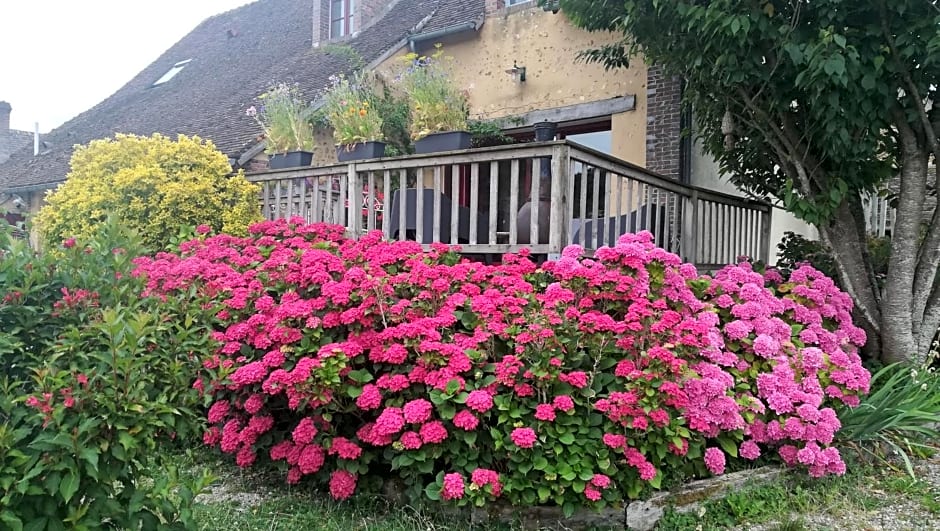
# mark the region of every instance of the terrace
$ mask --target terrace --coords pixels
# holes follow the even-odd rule
[[[771,208],[768,204],[681,184],[624,161],[565,140],[356,161],[327,166],[265,171],[248,174],[248,179],[262,185],[262,211],[267,220],[299,216],[310,222],[326,222],[344,225],[351,237],[380,229],[387,238],[459,245],[464,254],[488,258],[527,248],[535,255],[556,258],[565,246],[578,243],[589,254],[599,247],[614,244],[620,234],[650,230],[657,244],[704,269],[715,269],[743,255],[766,261],[769,257]]]

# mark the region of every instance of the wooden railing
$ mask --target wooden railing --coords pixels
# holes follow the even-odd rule
[[[769,257],[770,205],[678,183],[626,162],[565,140],[486,148],[454,152],[359,161],[335,165],[251,173],[247,178],[262,185],[262,207],[267,219],[300,216],[310,222],[328,222],[343,225],[352,236],[379,229],[388,238],[460,245],[465,254],[511,253],[527,247],[534,254],[557,256],[567,244],[579,244],[589,253],[600,246],[613,245],[622,233],[650,230],[657,244],[702,267],[715,268],[744,255],[765,260]]]

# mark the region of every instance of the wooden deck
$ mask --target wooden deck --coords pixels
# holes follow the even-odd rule
[[[310,222],[329,222],[344,225],[352,236],[379,229],[389,238],[460,245],[466,254],[499,254],[527,248],[534,254],[556,257],[568,244],[579,244],[589,253],[603,245],[613,245],[620,234],[648,230],[654,234],[657,244],[708,270],[722,266],[743,255],[767,261],[772,208],[768,204],[681,184],[637,166],[568,141],[554,141],[342,163],[336,165],[249,173],[247,178],[262,185],[261,199],[264,216],[269,219],[299,216]]]

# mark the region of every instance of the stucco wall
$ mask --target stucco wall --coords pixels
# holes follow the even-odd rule
[[[631,68],[607,72],[599,65],[577,62],[577,52],[616,40],[614,34],[593,34],[574,28],[563,14],[552,14],[533,5],[523,9],[514,7],[502,10],[487,18],[476,35],[443,42],[446,55],[453,58],[453,75],[459,87],[468,89],[471,117],[477,119],[492,119],[519,116],[529,112],[601,101],[633,94],[636,98],[635,110],[614,114],[612,119],[613,155],[641,165],[645,164],[646,94],[646,67],[640,59]],[[392,77],[404,67],[401,57],[408,50],[402,50],[380,66],[378,70]],[[515,64],[526,67],[527,80],[522,83],[506,72]]]
[[[739,196],[744,195],[722,175],[715,160],[709,156],[703,153],[700,142],[696,141],[693,147],[691,165],[691,185]],[[818,234],[815,228],[782,209],[774,208],[772,215],[770,250],[770,265],[776,263],[778,246],[785,232],[790,231],[812,239],[818,239]]]

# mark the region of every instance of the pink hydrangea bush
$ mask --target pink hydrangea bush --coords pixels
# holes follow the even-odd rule
[[[772,270],[763,275],[753,271],[747,262],[730,266],[717,273],[704,298],[713,304],[721,319],[726,351],[735,355],[727,360],[727,368],[737,383],[735,392],[738,402],[752,404],[746,413],[747,427],[738,453],[747,460],[760,456],[760,445],[775,448],[786,464],[806,466],[811,476],[845,473],[845,466],[837,449],[830,446],[840,425],[832,404],[840,402],[853,407],[859,404],[859,395],[868,393],[871,375],[862,365],[858,350],[866,341],[865,332],[852,323],[852,300],[838,289],[833,281],[808,265],[798,268],[785,280]]]
[[[868,386],[855,349],[865,338],[851,325],[849,300],[815,271],[800,269],[786,282],[771,288],[745,264],[727,268],[712,279],[652,243],[650,234],[627,235],[587,260],[578,247],[569,247],[560,259],[538,267],[524,255],[507,255],[499,266],[467,262],[443,245],[426,252],[414,242],[386,242],[376,232],[356,241],[343,239],[342,228],[293,220],[257,224],[246,239],[222,235],[184,243],[180,253],[139,260],[137,274],[146,276],[149,295],[189,298],[216,313],[218,353],[205,360],[195,385],[211,401],[205,443],[233,456],[241,467],[273,462],[292,484],[308,478],[327,487],[336,499],[346,499],[358,487],[395,474],[414,493],[458,504],[482,505],[498,498],[514,504],[557,504],[569,512],[580,506],[602,507],[674,479],[724,471],[729,458],[753,459],[770,450],[817,475],[845,471],[837,452],[829,446],[838,423],[829,405],[836,400],[851,404]]]

